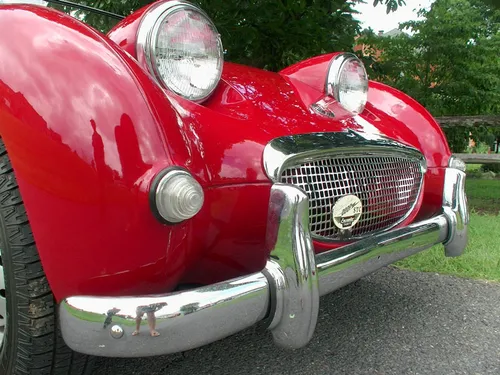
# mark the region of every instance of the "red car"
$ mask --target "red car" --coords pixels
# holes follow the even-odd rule
[[[464,187],[464,163],[452,156],[441,129],[427,110],[407,95],[380,83],[369,81],[363,64],[354,54],[337,52],[314,57],[275,73],[223,61],[223,46],[215,26],[203,11],[185,1],[158,1],[127,17],[105,35],[69,15],[47,7],[32,5],[5,5],[0,7],[0,272],[0,374],[82,374],[90,371],[90,356],[134,357],[167,354],[199,347],[257,324],[270,330],[277,345],[289,348],[305,347],[315,332],[320,295],[327,294],[384,266],[441,243],[446,257],[461,255],[467,242],[468,211]]]

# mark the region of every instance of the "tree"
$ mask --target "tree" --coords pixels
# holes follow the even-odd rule
[[[227,60],[275,71],[312,56],[334,51],[352,51],[355,36],[360,32],[359,23],[354,17],[353,4],[364,2],[363,0],[192,0],[208,13],[221,33]],[[119,14],[126,15],[152,1],[145,0],[85,0],[80,3]],[[117,22],[98,15],[92,14],[85,11],[77,11],[76,16],[103,32],[107,31]],[[388,13],[405,4],[404,0],[375,0],[374,5],[385,4]],[[67,12],[74,9],[59,7]]]
[[[425,19],[401,24],[399,28],[413,33],[389,38],[377,36],[371,30],[365,30],[360,42],[371,47],[365,50],[368,54],[371,78],[387,83],[400,89],[419,101],[435,116],[495,114],[500,113],[500,61],[498,57],[500,53],[500,9],[492,7],[480,0],[436,0],[429,10],[422,9],[418,12]],[[449,142],[461,151],[468,137],[469,129],[446,130]],[[475,130],[477,138],[492,136],[483,128]]]
[[[347,2],[343,0],[306,0],[272,1],[267,0],[241,1],[209,0],[198,0],[201,7],[207,11],[216,24],[221,34],[227,53],[228,60],[270,70],[276,71],[296,62],[312,56],[336,50],[352,50],[355,35],[360,31],[358,23],[353,17],[352,2]]]

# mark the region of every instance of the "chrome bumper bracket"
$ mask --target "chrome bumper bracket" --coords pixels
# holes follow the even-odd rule
[[[275,309],[269,328],[272,332],[275,343],[280,346],[288,348],[299,348],[307,344],[313,335],[317,320],[319,308],[319,286],[312,241],[309,230],[308,201],[306,194],[302,191],[292,186],[281,184],[275,184],[271,191],[268,223],[273,226],[268,228],[268,233],[276,233],[276,236],[268,236],[268,244],[273,250],[267,266],[273,276],[269,281],[275,299],[274,303]]]
[[[443,210],[449,222],[450,233],[447,239],[444,243],[445,251],[445,255],[449,257],[455,257],[462,254],[468,241],[468,235],[469,215],[467,199],[465,192],[465,182],[466,174],[458,169],[448,168],[445,175],[445,186],[443,194]]]

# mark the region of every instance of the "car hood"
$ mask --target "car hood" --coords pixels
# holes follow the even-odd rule
[[[283,73],[275,73],[226,62],[220,86],[206,103],[199,104],[188,101],[173,94],[167,94],[178,115],[178,121],[173,127],[182,133],[189,155],[185,164],[203,183],[212,185],[269,182],[263,164],[263,152],[266,145],[275,138],[291,135],[324,132],[344,132],[353,131],[366,138],[383,137],[415,148],[425,155],[429,167],[441,166],[447,163],[449,152],[445,139],[438,125],[426,110],[416,102],[397,90],[375,82],[370,82],[368,103],[362,114],[354,115],[347,112],[337,103],[333,104],[334,117],[322,115],[312,110],[310,105],[325,96],[322,91],[296,75]]]

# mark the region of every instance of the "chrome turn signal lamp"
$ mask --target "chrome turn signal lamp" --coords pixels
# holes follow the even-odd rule
[[[455,156],[451,156],[449,160],[448,166],[451,168],[461,170],[459,171],[465,172],[466,170],[466,163],[462,160],[459,158]]]
[[[171,169],[160,173],[153,183],[150,194],[151,200],[151,204],[153,211],[158,218],[167,223],[178,223],[191,218],[197,214],[202,208],[204,201],[204,193],[200,184],[186,171],[178,169]]]

